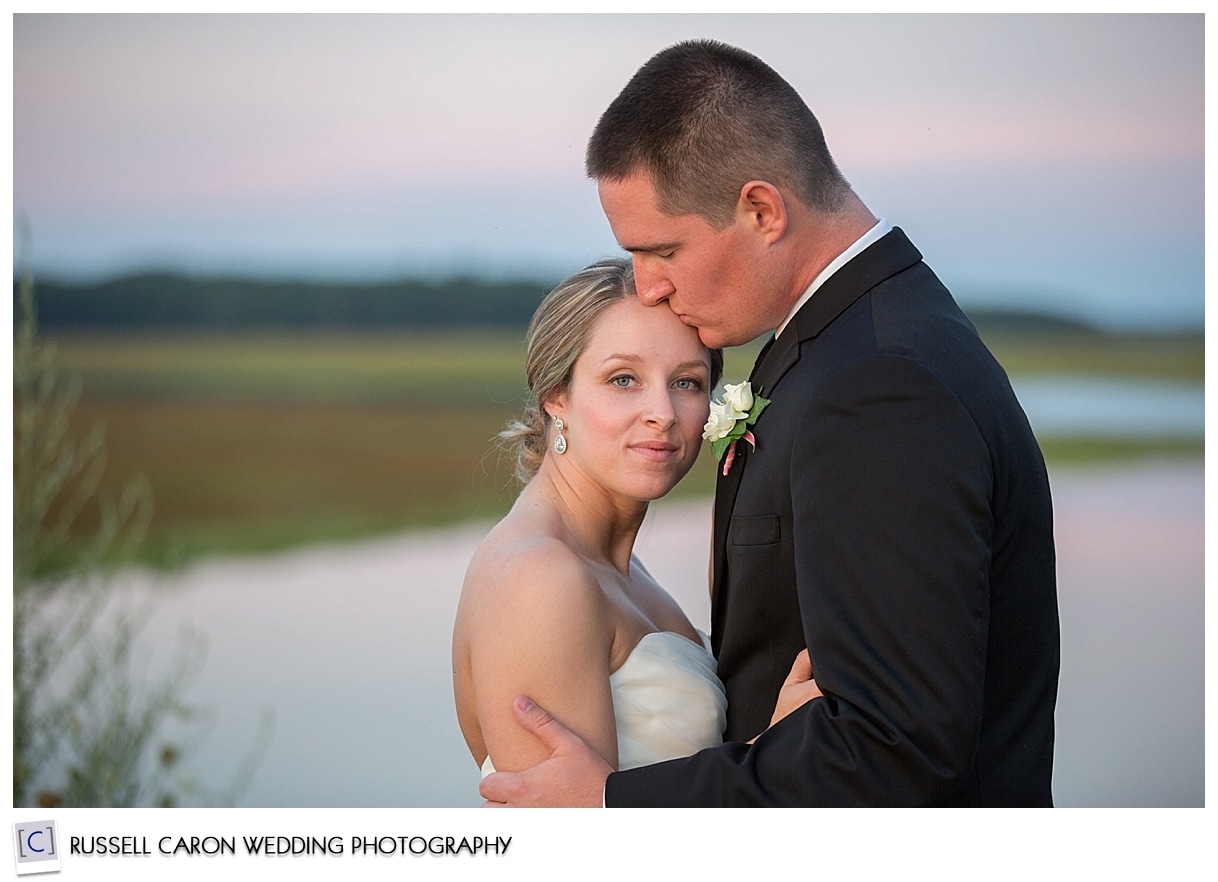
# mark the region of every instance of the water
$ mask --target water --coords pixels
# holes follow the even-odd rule
[[[1203,384],[1176,380],[1150,380],[1109,377],[1045,376],[1013,378],[1012,384],[1035,432],[1041,437],[1053,435],[1085,435],[1142,439],[1179,437],[1200,438],[1204,436],[1204,389]]]
[[[258,807],[477,806],[477,771],[456,726],[450,687],[449,634],[464,568],[487,523],[337,547],[320,547],[259,559],[204,561],[163,582],[161,603],[147,633],[161,648],[171,646],[184,623],[208,635],[210,654],[188,698],[217,712],[216,724],[190,763],[196,774],[215,789],[224,789],[256,734],[261,709],[272,708],[277,722],[269,750],[237,804]],[[1200,806],[1204,801],[1203,464],[1195,460],[1053,472],[1063,650],[1055,781],[1055,798],[1061,806]],[[710,619],[705,579],[710,519],[709,502],[657,504],[641,532],[638,551],[653,573],[671,590],[700,628]],[[152,577],[133,572],[124,579],[132,592],[155,590]]]

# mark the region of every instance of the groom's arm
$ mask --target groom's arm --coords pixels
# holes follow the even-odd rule
[[[478,790],[487,801],[483,807],[603,807],[605,780],[612,770],[601,755],[526,696],[518,696],[513,702],[512,709],[522,729],[533,734],[550,752],[549,758],[521,772],[496,772],[483,779]]]
[[[484,780],[480,789],[488,807],[605,807],[605,782],[611,771],[607,763],[586,743],[526,696],[518,696],[513,703],[512,709],[522,729],[535,735],[551,753],[548,759],[523,772],[490,775]],[[799,654],[783,684],[771,721],[772,726],[810,701],[823,696],[812,675],[808,653],[804,651]]]

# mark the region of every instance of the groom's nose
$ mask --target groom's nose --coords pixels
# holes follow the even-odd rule
[[[675,287],[665,274],[654,263],[655,259],[650,256],[636,255],[633,260],[636,288],[639,299],[645,306],[654,306],[663,302],[675,292]]]

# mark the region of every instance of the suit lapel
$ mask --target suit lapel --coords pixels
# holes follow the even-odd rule
[[[839,269],[822,285],[799,311],[784,333],[784,337],[794,329],[794,335],[800,341],[817,336],[839,315],[862,295],[892,276],[909,268],[922,260],[922,255],[899,228],[895,228]]]
[[[771,339],[762,350],[749,378],[755,393],[770,397],[785,373],[800,359],[800,342],[817,336],[856,299],[889,277],[919,262],[923,257],[898,227],[835,272],[799,311],[780,337]],[[715,464],[719,471],[716,488],[713,525],[714,536],[712,582],[712,648],[717,657],[721,647],[726,611],[726,569],[727,535],[736,498],[750,452],[747,444],[738,444],[735,459],[728,475],[721,475],[722,462]],[[758,423],[758,445],[764,444],[764,421],[771,411],[767,410]]]
[[[755,365],[750,377],[750,381],[754,393],[768,398],[780,379],[799,360],[799,339],[792,326],[779,338],[774,339],[768,349]]]
[[[724,585],[721,577],[724,572],[728,530],[737,493],[751,453],[748,443],[738,443],[733,463],[727,476],[722,474],[722,459],[716,464],[718,469],[713,522],[714,531],[712,585],[712,650],[717,654],[720,646],[725,610]],[[759,354],[749,378],[754,392],[765,397],[787,370],[798,361],[799,348],[795,333],[788,333],[779,338],[771,338]],[[758,433],[765,418],[764,413],[757,425]]]

